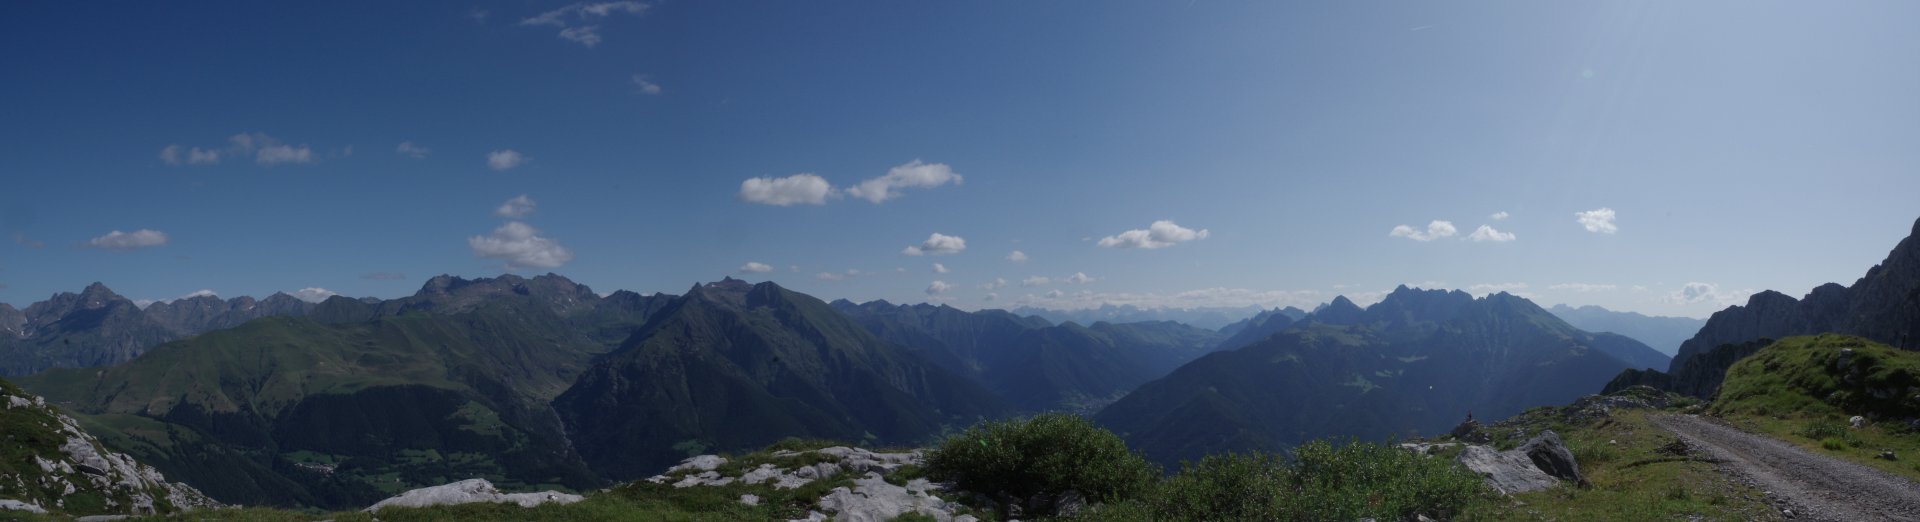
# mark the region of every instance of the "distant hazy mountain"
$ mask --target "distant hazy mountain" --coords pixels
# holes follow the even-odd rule
[[[55,370],[17,380],[24,387],[56,401],[99,430],[103,443],[134,456],[226,503],[336,507],[365,506],[400,489],[442,484],[454,478],[481,476],[516,486],[560,484],[583,489],[603,484],[574,451],[550,401],[569,387],[596,355],[607,351],[606,332],[644,323],[657,297],[616,294],[605,299],[557,275],[532,278],[434,278],[412,297],[373,302],[336,296],[314,307],[308,317],[268,317],[158,346],[132,361],[106,369]]]
[[[616,351],[598,359],[554,404],[579,452],[604,476],[624,480],[655,472],[694,453],[757,448],[786,437],[812,437],[882,444],[917,444],[948,430],[1007,413],[1007,408],[991,393],[902,346],[881,340],[826,303],[769,283],[752,284],[730,279],[698,286],[670,303]]]
[[[1295,307],[1289,307],[1264,310],[1253,316],[1221,327],[1217,330],[1224,335],[1233,336],[1248,328],[1262,323],[1277,315],[1286,318],[1288,323],[1295,322],[1304,318],[1310,313]]]
[[[1649,316],[1633,312],[1616,312],[1597,306],[1588,305],[1575,308],[1560,304],[1547,309],[1552,313],[1578,328],[1592,332],[1611,332],[1635,339],[1669,356],[1676,354],[1681,343],[1694,335],[1705,324],[1705,320],[1685,317]]]
[[[1230,336],[1219,343],[1218,348],[1224,350],[1238,349],[1264,339],[1291,326],[1309,314],[1297,308],[1288,307],[1283,309],[1267,310],[1255,316],[1220,329],[1220,333]]]
[[[878,337],[907,347],[981,385],[1022,411],[1064,410],[1093,411],[1142,383],[1160,376],[1210,350],[1221,336],[1216,332],[1169,321],[1116,324],[1098,321],[1089,327],[1070,322],[1056,326],[1035,316],[1023,317],[999,310],[968,312],[941,305],[895,305],[879,300],[858,305],[841,299],[832,305]]]
[[[1121,323],[1163,321],[1173,321],[1204,329],[1217,330],[1228,325],[1260,313],[1261,309],[1257,306],[1237,307],[1208,307],[1187,309],[1169,308],[1141,308],[1131,305],[1114,306],[1109,304],[1097,308],[1070,310],[1056,310],[1028,307],[1015,308],[1010,312],[1024,316],[1037,316],[1055,323],[1073,322],[1085,325],[1100,322]]]
[[[143,313],[181,336],[192,335],[218,329],[230,328],[260,317],[277,316],[305,316],[315,305],[283,293],[277,293],[260,300],[245,296],[224,300],[212,295],[200,295],[167,302],[156,302],[143,309]]]
[[[1373,440],[1413,432],[1436,434],[1459,422],[1469,411],[1482,418],[1501,418],[1537,405],[1560,404],[1596,390],[1629,365],[1623,358],[1662,357],[1654,350],[1623,336],[1580,331],[1525,299],[1502,293],[1479,299],[1458,291],[1399,289],[1364,311],[1342,296],[1292,327],[1240,349],[1209,354],[1135,390],[1097,415],[1094,420],[1122,434],[1134,448],[1165,464],[1223,451],[1278,450],[1311,438],[1353,435]]]
[[[0,327],[8,334],[0,338],[0,374],[11,376],[25,375],[51,368],[94,366],[120,363],[139,355],[151,347],[184,335],[142,312],[138,306],[99,283],[94,283],[79,293],[60,293],[45,301],[34,303],[22,311],[0,304]]]

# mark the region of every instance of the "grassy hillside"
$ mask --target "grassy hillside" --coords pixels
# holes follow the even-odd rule
[[[1920,479],[1920,402],[1920,354],[1851,336],[1831,334],[1782,339],[1731,366],[1710,411],[1745,429],[1774,436],[1815,451],[1866,464],[1899,475]],[[1852,416],[1863,416],[1865,426],[1855,429],[1848,422]],[[1880,459],[1879,453],[1891,449],[1898,460]]]
[[[72,410],[109,445],[132,454],[228,503],[329,506],[361,505],[400,490],[482,476],[506,485],[590,487],[599,483],[567,446],[557,418],[546,404],[582,370],[599,344],[569,329],[544,308],[501,301],[455,315],[409,314],[360,323],[326,324],[303,318],[274,317],[160,346],[134,362],[107,369],[61,370],[23,379],[21,384]]]

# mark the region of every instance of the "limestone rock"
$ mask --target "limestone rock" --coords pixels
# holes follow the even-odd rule
[[[375,512],[388,507],[423,507],[477,503],[512,503],[525,507],[533,507],[547,503],[570,504],[583,500],[582,496],[554,491],[509,494],[501,492],[485,479],[471,479],[443,485],[411,490],[379,502],[365,509],[366,512]]]
[[[1572,454],[1561,442],[1557,435],[1549,430],[1541,433],[1514,450],[1502,452],[1487,446],[1468,446],[1456,460],[1471,470],[1482,475],[1491,486],[1506,494],[1544,490],[1563,480],[1583,484],[1584,479]]]

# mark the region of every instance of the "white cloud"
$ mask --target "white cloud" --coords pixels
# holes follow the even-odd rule
[[[1043,276],[1031,276],[1021,281],[1021,286],[1028,287],[1043,286],[1051,283],[1051,279]]]
[[[773,271],[773,267],[764,263],[754,262],[747,262],[737,269],[741,273],[769,273]]]
[[[1487,225],[1481,225],[1472,233],[1467,238],[1476,242],[1510,242],[1516,240],[1516,234],[1509,232],[1501,232]]]
[[[1617,289],[1617,285],[1609,284],[1571,283],[1562,283],[1549,286],[1549,290],[1557,290],[1579,292],[1584,293],[1610,291]]]
[[[532,214],[537,210],[537,203],[528,196],[523,194],[508,200],[495,209],[494,216],[510,218],[522,218]]]
[[[197,165],[218,164],[220,160],[220,152],[213,150],[204,150],[197,147],[192,147],[189,151],[187,159],[187,163],[193,165]]]
[[[951,285],[943,281],[935,280],[926,288],[925,293],[929,295],[935,295],[943,293],[952,288]]]
[[[337,293],[320,287],[307,287],[288,294],[300,300],[312,303],[318,303],[332,296],[338,295]]]
[[[1433,220],[1427,227],[1426,232],[1418,231],[1407,225],[1399,225],[1390,230],[1390,237],[1403,237],[1424,242],[1436,239],[1454,236],[1458,231],[1451,222],[1442,220]]]
[[[256,163],[264,165],[272,165],[284,163],[308,163],[312,161],[313,157],[311,149],[307,145],[294,146],[282,144],[261,147],[256,153]]]
[[[1484,283],[1471,285],[1466,290],[1471,294],[1481,295],[1505,292],[1513,293],[1528,288],[1528,284],[1521,282],[1512,282],[1510,283]]]
[[[431,150],[425,147],[417,145],[410,141],[402,141],[396,149],[396,153],[405,154],[417,159],[422,159],[430,155]]]
[[[164,147],[159,156],[162,161],[170,165],[205,165],[218,164],[220,160],[220,152],[216,150],[205,150],[198,147],[184,148],[177,144]]]
[[[1095,281],[1095,278],[1088,276],[1082,272],[1077,272],[1063,280],[1069,284],[1086,284]]]
[[[486,157],[487,165],[492,169],[498,171],[505,171],[519,166],[526,162],[528,158],[521,153],[511,149],[499,150],[489,152]]]
[[[108,234],[90,239],[87,243],[87,247],[110,250],[130,250],[162,246],[166,245],[170,239],[166,233],[159,231],[147,229],[142,229],[132,232],[123,232],[119,230],[112,230]]]
[[[1023,252],[1019,250],[1015,250],[1008,255],[1005,259],[1014,263],[1026,263],[1030,258]]]
[[[991,291],[1009,285],[1008,281],[1003,278],[995,278],[994,280],[982,285],[982,289]]]
[[[210,289],[201,289],[179,297],[174,300],[195,298],[196,297],[218,297],[217,293]]]
[[[1155,249],[1168,247],[1179,243],[1206,238],[1210,235],[1207,229],[1195,230],[1182,227],[1169,220],[1154,221],[1147,229],[1134,229],[1100,239],[1097,246],[1112,248],[1134,248]]]
[[[1757,291],[1750,289],[1724,291],[1719,288],[1717,284],[1700,282],[1688,282],[1678,289],[1668,294],[1664,300],[1670,304],[1688,305],[1709,302],[1723,306],[1727,306],[1743,302]]]
[[[906,247],[902,252],[903,255],[913,256],[930,255],[941,255],[957,253],[966,249],[965,241],[962,237],[945,235],[935,232],[920,245]]]
[[[849,269],[842,273],[822,272],[815,276],[817,280],[832,281],[843,281],[851,278],[860,275],[861,271],[854,269]]]
[[[585,26],[570,27],[564,28],[560,31],[559,36],[564,39],[576,42],[590,48],[596,46],[602,39],[598,32],[599,25],[583,25]]]
[[[1617,227],[1614,223],[1616,214],[1613,209],[1603,207],[1599,209],[1574,213],[1578,222],[1589,232],[1612,234],[1617,233]]]
[[[603,40],[599,34],[600,22],[616,14],[628,14],[639,16],[647,10],[648,5],[632,1],[618,1],[598,3],[576,3],[524,19],[519,24],[525,26],[548,26],[560,28],[559,37],[592,48]]]
[[[983,296],[983,301],[993,301],[998,300],[999,294],[993,292],[989,292]]]
[[[950,270],[944,264],[940,263],[933,263],[932,268],[935,273],[946,274],[950,272]]]
[[[540,231],[520,221],[511,221],[497,228],[489,236],[471,236],[467,242],[477,257],[504,260],[508,269],[527,268],[556,268],[568,262],[573,258],[573,253],[553,240],[539,235]]]
[[[284,163],[308,163],[314,160],[311,148],[304,144],[296,146],[286,144],[275,138],[259,132],[237,134],[229,138],[229,151],[241,154],[253,153],[257,165],[274,165]]]
[[[639,74],[635,74],[630,78],[640,93],[650,95],[657,95],[663,93],[663,88],[658,84],[649,80],[646,75]]]
[[[796,204],[822,205],[833,192],[832,188],[822,177],[809,173],[802,173],[780,178],[764,177],[749,178],[741,183],[738,195],[739,199],[747,202],[779,206],[788,206]]]
[[[1496,221],[1503,220],[1507,219],[1511,215],[1507,212],[1503,211],[1499,211],[1489,216],[1489,218]]]
[[[1048,299],[1059,299],[1065,297],[1065,293],[1059,290],[1052,290],[1043,295]]]
[[[866,180],[846,190],[849,195],[878,204],[900,195],[900,188],[932,188],[951,183],[959,186],[964,179],[947,165],[936,163],[930,164],[917,160],[891,168],[886,175]]]

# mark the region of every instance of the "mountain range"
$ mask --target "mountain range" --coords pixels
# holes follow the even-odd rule
[[[0,302],[0,376],[21,376],[48,369],[114,365],[125,362],[162,343],[213,330],[233,327],[264,316],[303,316],[316,305],[279,292],[259,301],[247,296],[224,300],[211,295],[197,295],[169,302],[153,303],[144,309],[96,281],[78,293],[59,293],[44,301],[34,303],[22,310]]]
[[[1155,379],[1215,348],[1222,336],[1217,332],[1170,321],[1122,323],[1094,322],[1090,327],[1071,322],[1056,325],[1036,316],[1022,316],[999,310],[967,312],[943,305],[894,305],[881,300],[858,305],[841,299],[832,305],[877,336],[917,351],[945,368],[980,384],[1022,412],[1053,410],[1092,412],[1148,380]]]
[[[731,279],[697,286],[670,302],[616,350],[598,359],[553,404],[582,455],[607,478],[628,479],[644,476],[687,457],[714,450],[728,451],[763,446],[786,437],[824,438],[890,445],[924,443],[936,435],[1009,413],[1005,404],[985,389],[896,344],[879,339],[824,302],[768,282],[753,284]]]
[[[1593,305],[1571,307],[1564,304],[1556,304],[1547,310],[1575,327],[1592,332],[1610,332],[1633,338],[1671,357],[1677,353],[1681,344],[1700,330],[1706,320],[1686,317],[1649,316],[1633,312],[1620,312]]]
[[[1829,283],[1816,287],[1800,300],[1772,289],[1751,295],[1745,305],[1731,306],[1712,315],[1693,337],[1682,343],[1667,372],[1636,372],[1622,375],[1618,385],[1641,383],[1705,398],[1714,394],[1729,367],[1769,343],[1763,341],[1797,336],[1833,333],[1858,336],[1905,350],[1920,350],[1920,219],[1916,221],[1909,235],[1898,242],[1883,261],[1871,268],[1851,286]]]
[[[1140,387],[1093,417],[1127,439],[1129,446],[1166,465],[1219,452],[1282,449],[1310,439],[1332,436],[1378,439],[1396,435],[1441,432],[1470,414],[1497,419],[1537,405],[1562,403],[1597,390],[1623,369],[1666,362],[1663,354],[1622,335],[1581,331],[1527,300],[1504,292],[1477,299],[1461,291],[1421,290],[1401,286],[1376,305],[1362,309],[1343,296],[1291,326],[1244,347],[1210,354]]]
[[[1262,312],[1258,306],[1175,308],[1171,307],[1143,308],[1132,305],[1104,304],[1098,307],[1081,309],[1061,310],[1022,306],[1009,311],[1017,315],[1041,317],[1055,323],[1073,322],[1084,325],[1088,325],[1100,322],[1121,323],[1170,321],[1177,322],[1200,328],[1217,330]]]
[[[549,404],[609,346],[590,327],[641,323],[662,297],[598,296],[585,287],[551,274],[530,279],[513,276],[480,279],[434,278],[413,296],[373,303],[337,296],[318,304],[307,317],[267,317],[161,345],[128,362],[103,369],[58,369],[18,379],[19,384],[69,409],[107,443],[215,497],[230,503],[327,506],[363,505],[406,488],[477,476],[512,485],[562,485],[581,489],[603,483],[569,445],[563,425]]]

